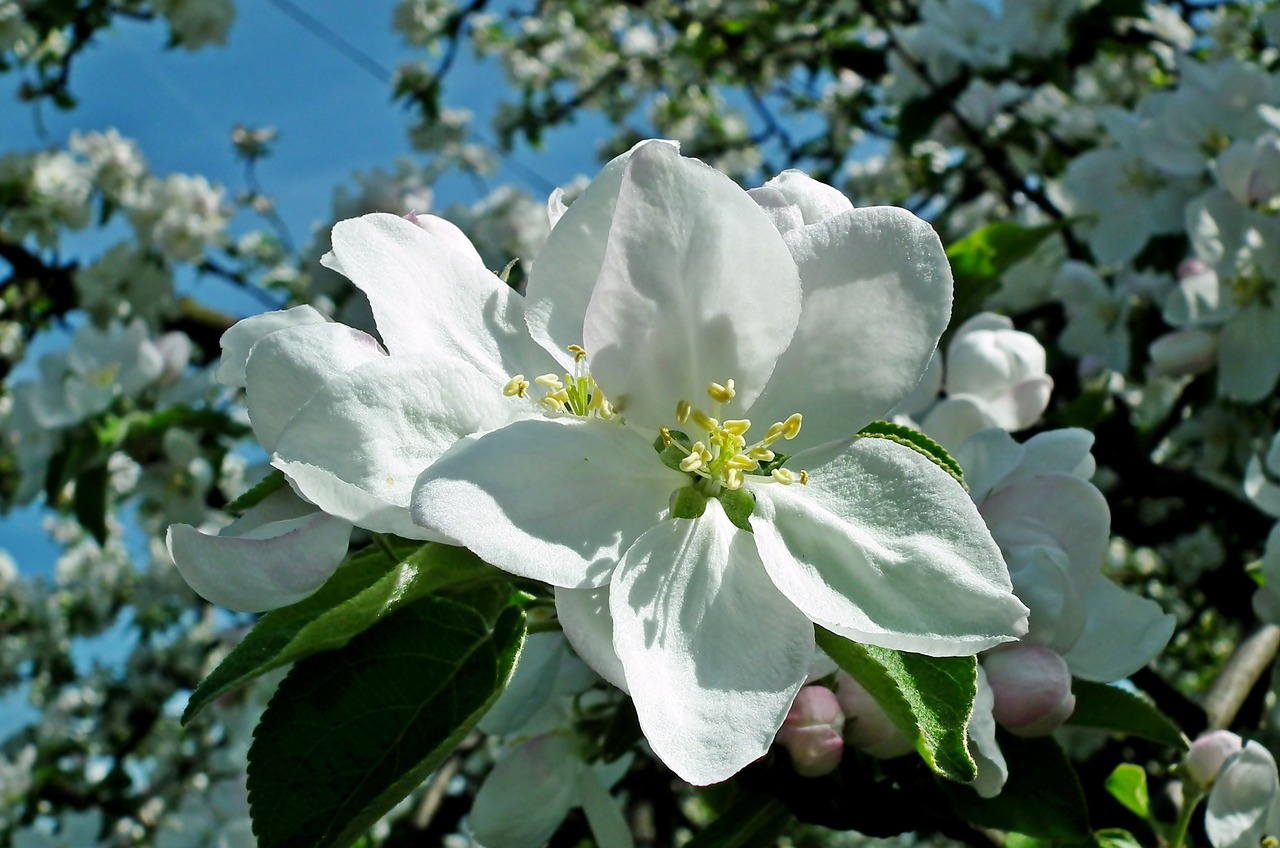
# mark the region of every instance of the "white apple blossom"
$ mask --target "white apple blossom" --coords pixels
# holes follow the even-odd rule
[[[1088,264],[1072,260],[1064,263],[1055,280],[1054,287],[1065,309],[1068,323],[1058,340],[1063,350],[1088,360],[1081,362],[1083,371],[1088,361],[1099,363],[1104,367],[1121,374],[1128,372],[1130,353],[1128,317],[1133,296],[1117,283],[1109,284]]]
[[[1227,760],[1210,789],[1205,815],[1205,831],[1213,848],[1254,848],[1280,836],[1280,782],[1274,757],[1266,748],[1254,741],[1247,741],[1240,751]]]
[[[1219,184],[1238,202],[1244,206],[1270,208],[1280,194],[1280,139],[1274,134],[1267,134],[1254,139],[1237,141],[1218,155],[1215,169]]]
[[[691,783],[721,781],[764,753],[808,673],[814,650],[811,620],[859,641],[938,655],[971,654],[1020,633],[1022,611],[961,493],[933,463],[893,442],[848,438],[910,391],[926,366],[948,314],[948,269],[930,228],[898,209],[853,209],[836,191],[791,171],[750,197],[703,163],[680,158],[672,146],[653,141],[614,161],[560,218],[532,272],[527,301],[500,301],[485,313],[502,317],[522,306],[531,336],[544,346],[519,365],[503,358],[516,344],[471,316],[478,307],[458,294],[430,301],[446,331],[424,332],[426,315],[410,313],[414,277],[440,273],[412,253],[431,242],[394,217],[365,219],[335,231],[335,256],[345,274],[394,284],[404,293],[392,303],[370,296],[381,332],[392,350],[406,341],[435,350],[433,365],[459,349],[489,373],[505,368],[507,404],[526,413],[494,413],[490,431],[464,440],[421,472],[412,498],[414,519],[505,570],[556,585],[560,621],[579,654],[607,678],[630,691],[649,742],[664,761]],[[787,467],[759,473],[785,438],[801,451]],[[920,606],[942,584],[967,600],[942,608]],[[393,407],[406,405],[409,384],[383,388]],[[758,441],[748,444],[749,416],[772,424]],[[449,393],[476,405],[489,402],[469,389]],[[323,415],[347,429],[354,410]],[[569,374],[524,379],[557,364]],[[673,429],[697,428],[687,443]]]
[[[1245,473],[1244,488],[1246,494],[1260,510],[1273,517],[1280,518],[1280,431],[1273,438],[1265,457],[1257,454],[1251,457]]]

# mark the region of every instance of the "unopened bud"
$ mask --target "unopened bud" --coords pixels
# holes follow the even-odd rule
[[[842,670],[837,676],[836,696],[846,718],[845,742],[875,758],[887,759],[905,755],[914,750],[914,746],[893,723],[889,716],[864,687]]]
[[[1038,645],[1019,643],[989,653],[981,660],[995,699],[993,714],[997,722],[1015,735],[1030,737],[1047,735],[1061,726],[1074,710],[1076,699],[1072,692],[1070,671],[1061,656],[1052,650]]]
[[[844,742],[841,732],[845,722],[845,717],[834,693],[821,686],[804,686],[798,693],[787,716],[777,734],[776,741],[787,749],[796,772],[805,777],[816,777],[828,774],[838,766],[842,757]]]
[[[1185,778],[1204,790],[1213,784],[1227,759],[1242,749],[1243,741],[1238,735],[1226,730],[1216,730],[1199,736],[1192,745],[1183,764]]]

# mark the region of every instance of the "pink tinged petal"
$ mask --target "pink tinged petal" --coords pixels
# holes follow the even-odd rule
[[[229,609],[256,612],[287,606],[309,596],[327,580],[346,555],[351,529],[350,523],[327,515],[300,501],[291,491],[284,490],[269,497],[215,537],[188,525],[177,524],[170,526],[165,543],[183,579],[206,600]]]
[[[779,360],[768,385],[750,410],[750,417],[764,427],[797,411],[804,415],[804,425],[794,450],[849,437],[871,421],[884,416],[919,384],[950,317],[952,286],[950,268],[936,232],[926,223],[900,208],[875,207],[852,210],[789,233],[784,237],[799,268],[803,301],[793,341]]]
[[[302,325],[273,332],[254,345],[246,365],[246,394],[250,419],[258,440],[267,451],[273,451],[286,424],[327,381],[363,364],[388,359],[376,340],[361,331],[336,323]]]
[[[1064,657],[1074,676],[1086,680],[1101,682],[1110,682],[1127,677],[1142,668],[1168,644],[1176,624],[1175,616],[1165,613],[1154,601],[1137,596],[1098,574],[1082,588],[1088,616],[1085,629],[1080,638]]]
[[[995,699],[993,714],[997,722],[1016,735],[1030,738],[1047,735],[1061,726],[1074,711],[1076,700],[1072,692],[1071,674],[1064,660],[1055,652],[1042,646],[1021,643],[999,648],[985,655],[983,659],[984,670]]]
[[[1041,545],[1014,546],[1005,552],[1015,593],[1030,610],[1029,629],[1022,641],[1048,647],[1059,653],[1065,653],[1075,645],[1084,631],[1088,616],[1081,584],[1089,579],[1075,573],[1067,556],[1059,547]]]
[[[968,728],[968,749],[977,767],[977,777],[970,785],[982,798],[993,798],[1001,792],[1008,776],[1007,764],[996,738],[996,722],[994,716],[994,694],[981,664],[977,668],[978,676],[977,693]]]
[[[345,275],[367,295],[383,342],[395,357],[410,354],[446,354],[465,359],[499,386],[514,374],[529,368],[541,358],[524,329],[522,298],[485,266],[473,248],[466,250],[459,241],[466,238],[433,224],[432,232],[394,215],[378,213],[337,223],[333,231],[333,251],[327,263]]]
[[[1275,835],[1280,828],[1280,800],[1277,796],[1280,783],[1274,758],[1262,745],[1250,740],[1237,755],[1228,760],[1210,791],[1205,812],[1205,830],[1214,848],[1245,848],[1259,845],[1264,836]]]
[[[800,293],[795,263],[777,230],[758,206],[729,178],[698,161],[680,157],[669,144],[650,143],[635,150],[625,168],[599,278],[586,310],[583,333],[594,376],[615,408],[633,422],[654,427],[672,424],[678,400],[708,407],[707,385],[732,378],[737,382],[737,409],[747,408],[760,393],[793,334],[800,311]]]
[[[284,328],[306,324],[322,324],[329,321],[324,315],[308,304],[289,309],[266,313],[241,320],[224,333],[220,341],[222,356],[215,375],[219,383],[234,388],[242,388],[245,383],[245,368],[251,349],[256,342],[270,333]]]
[[[563,368],[572,369],[574,361],[566,346],[583,344],[583,320],[591,294],[599,277],[625,165],[634,152],[635,148],[609,162],[581,195],[566,209],[561,193],[553,193],[548,204],[553,227],[545,245],[531,269],[528,282],[525,315],[529,333],[535,341],[554,356]],[[661,142],[677,149],[675,142]]]
[[[513,574],[568,588],[596,587],[607,583],[613,569],[632,542],[667,514],[670,494],[688,482],[688,477],[663,465],[647,440],[625,425],[593,419],[535,419],[517,422],[459,446],[429,468],[419,480],[412,501],[413,518],[424,526],[457,540],[486,561]]]
[[[277,444],[273,464],[285,471],[304,495],[325,510],[371,530],[439,540],[445,538],[414,525],[408,510],[417,477],[462,437],[500,426],[521,414],[531,414],[531,405],[506,397],[467,361],[446,357],[383,357],[332,379],[289,421]]]
[[[796,773],[806,778],[826,775],[837,768],[843,756],[844,741],[841,733],[845,723],[845,717],[835,693],[822,686],[805,686],[800,690],[777,735],[777,742],[787,750]]]
[[[750,534],[733,527],[715,499],[700,518],[664,520],[635,541],[616,571],[609,593],[614,622],[614,645],[624,665],[641,726],[655,754],[681,778],[698,786],[723,781],[766,753],[805,678],[814,652],[813,625],[768,581]]]
[[[752,487],[758,503],[751,521],[765,567],[776,586],[812,620],[855,641],[935,656],[968,656],[1026,633],[1027,609],[1013,594],[1005,563],[969,496],[951,477],[914,450],[883,439],[862,438],[797,455],[788,465],[809,470],[809,485],[763,485]]]
[[[1275,343],[1280,336],[1280,306],[1266,306],[1259,303],[1254,303],[1244,307],[1223,326],[1218,339],[1218,388],[1221,395],[1230,399],[1251,402],[1261,401],[1271,394],[1280,375],[1280,344]]]
[[[1184,761],[1185,776],[1202,789],[1206,789],[1214,783],[1228,759],[1243,749],[1244,740],[1236,734],[1226,730],[1219,729],[1208,732],[1198,737],[1192,745]]]
[[[881,759],[890,759],[903,756],[914,751],[914,745],[897,727],[882,707],[863,686],[845,672],[839,671],[837,675],[837,685],[836,696],[846,719],[844,738],[853,747],[873,757]]]
[[[560,734],[550,734],[537,737],[509,751],[499,760],[478,791],[469,816],[469,826],[477,842],[490,848],[539,848],[554,834],[570,810],[579,804],[578,776],[585,768],[569,738]]]
[[[629,692],[623,666],[613,646],[613,620],[609,602],[609,586],[593,589],[569,589],[557,587],[555,593],[557,615],[565,636],[579,657],[604,679],[624,692]]]
[[[1089,482],[1068,474],[1055,473],[1022,478],[997,489],[981,506],[982,515],[997,543],[1006,551],[1025,545],[1039,545],[1061,549],[1066,555],[1072,570],[1073,579],[1080,582],[1099,573],[1108,550],[1110,521],[1110,512],[1104,496]]]

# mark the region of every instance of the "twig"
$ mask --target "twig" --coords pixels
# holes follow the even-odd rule
[[[1270,667],[1280,647],[1280,626],[1269,624],[1263,626],[1239,645],[1214,683],[1203,704],[1208,720],[1208,729],[1223,729],[1231,724],[1257,682]]]

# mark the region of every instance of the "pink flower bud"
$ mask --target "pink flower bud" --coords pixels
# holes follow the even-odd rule
[[[842,757],[844,741],[840,733],[846,720],[835,695],[829,690],[820,686],[805,686],[799,692],[775,739],[788,750],[796,772],[805,777],[818,777],[829,773],[837,767]]]
[[[1018,643],[1008,647],[995,650],[982,657],[983,666],[995,700],[993,713],[997,722],[1015,735],[1030,737],[1047,735],[1060,726],[1074,711],[1075,697],[1071,691],[1071,674],[1060,654],[1039,645]]]
[[[865,688],[842,670],[838,673],[836,696],[846,718],[845,739],[852,746],[874,757],[885,759],[901,756],[911,752],[915,747],[897,728],[885,712]]]
[[[1216,339],[1213,334],[1201,329],[1194,328],[1166,333],[1154,341],[1148,348],[1152,363],[1157,372],[1170,376],[1185,376],[1201,373],[1210,369],[1214,364],[1216,357]]]
[[[1238,735],[1226,730],[1216,730],[1199,736],[1192,745],[1184,763],[1184,776],[1202,789],[1206,789],[1213,784],[1226,760],[1242,749],[1243,741]]]

